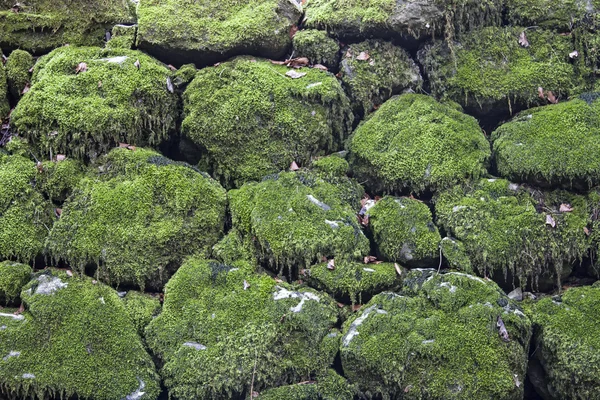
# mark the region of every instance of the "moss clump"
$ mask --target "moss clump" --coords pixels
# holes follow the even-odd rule
[[[0,360],[0,392],[10,399],[31,398],[67,398],[71,397],[100,400],[123,399],[144,392],[144,398],[156,399],[160,391],[159,379],[151,358],[146,352],[133,324],[129,319],[123,303],[114,290],[102,284],[94,284],[91,279],[69,277],[63,272],[46,270],[35,277],[20,294],[27,310],[19,316],[0,314],[0,322],[6,329],[0,329],[0,353],[4,358]]]
[[[487,27],[458,36],[458,42],[449,47],[447,41],[439,41],[427,47],[419,53],[419,57],[429,78],[433,94],[440,98],[449,98],[459,103],[470,112],[489,115],[509,113],[513,110],[540,103],[538,87],[553,93],[556,97],[567,97],[583,84],[574,65],[570,63],[569,54],[574,50],[571,38],[540,29],[533,29],[526,32],[530,46],[526,48],[519,44],[519,37],[524,28],[516,27]]]
[[[524,111],[511,121],[500,126],[492,135],[493,151],[499,174],[514,181],[554,187],[560,186],[586,189],[600,183],[600,167],[596,164],[600,155],[600,102],[595,94],[586,94],[575,100]]]
[[[26,2],[15,2],[11,0],[1,0],[0,5],[0,43],[1,47],[18,48],[39,53],[46,52],[66,44],[82,46],[97,46],[103,43],[106,31],[115,24],[132,22],[133,18],[129,11],[128,1],[124,0],[110,1],[105,0],[92,2],[85,0],[30,0]]]
[[[470,178],[478,178],[486,174],[485,165],[490,155],[489,144],[483,135],[476,120],[425,95],[406,94],[387,101],[366,121],[358,127],[349,142],[350,163],[357,180],[366,182],[366,186],[374,192],[390,191],[399,192],[405,189],[416,192],[440,190],[454,185]]]
[[[8,87],[6,71],[4,65],[0,65],[0,118],[2,120],[8,116],[10,109],[7,94],[8,96]]]
[[[307,57],[312,64],[321,64],[330,69],[336,69],[340,58],[340,46],[336,40],[328,36],[327,32],[318,30],[307,29],[299,31],[294,35],[293,39],[294,55],[300,57]]]
[[[547,193],[537,192],[530,193],[521,187],[504,180],[489,179],[481,181],[472,187],[456,187],[439,195],[435,205],[438,222],[448,233],[463,243],[472,265],[482,274],[503,273],[505,278],[509,272],[523,288],[529,280],[535,287],[544,276],[560,280],[561,272],[570,268],[570,264],[586,255],[591,243],[583,230],[588,222],[588,203],[584,197],[560,191]],[[569,212],[560,212],[561,204],[569,205],[573,210]]]
[[[405,287],[405,296],[387,292],[377,295],[353,317],[344,323],[340,349],[343,368],[349,380],[356,383],[365,397],[389,399],[401,398],[420,399],[522,399],[531,327],[531,322],[507,296],[492,282],[461,273],[436,274],[430,271],[430,277],[421,285]],[[500,337],[497,322],[501,317],[510,337],[506,342]]]
[[[446,237],[441,240],[440,245],[441,251],[449,266],[452,269],[463,271],[469,274],[473,274],[475,272],[471,263],[469,256],[463,243],[453,238]]]
[[[131,321],[142,338],[144,335],[144,331],[147,325],[157,316],[158,316],[161,310],[161,305],[159,299],[150,295],[135,291],[128,291],[123,300],[127,314],[129,315]]]
[[[539,365],[544,387],[535,387],[542,394],[549,394],[544,398],[553,399],[591,399],[600,397],[600,324],[598,312],[600,308],[600,286],[596,285],[590,287],[570,288],[560,296],[544,298],[532,305],[528,314],[534,323],[534,343],[536,350],[531,366]]]
[[[45,154],[62,154],[83,159],[94,159],[120,142],[125,142],[135,146],[158,145],[174,130],[177,116],[177,95],[169,92],[167,81],[171,72],[154,59],[140,52],[122,49],[78,48],[68,46],[56,50],[38,60],[33,75],[31,89],[18,104],[12,115],[12,123],[22,135],[26,136],[38,153]],[[77,73],[77,69],[81,62],[87,63],[87,70]],[[137,59],[140,63],[139,71],[134,64]]]
[[[291,1],[282,2],[275,0],[254,0],[241,2],[236,0],[226,0],[218,2],[203,0],[191,3],[185,0],[164,0],[157,2],[141,2],[137,8],[138,26],[137,44],[141,49],[182,62],[193,62],[199,65],[208,65],[239,54],[250,54],[273,58],[282,57],[291,44],[290,30],[300,19],[302,11],[300,6]]]
[[[285,75],[289,69],[264,61],[238,58],[214,68],[201,69],[184,94],[185,118],[182,125],[183,134],[205,150],[208,162],[215,175],[228,187],[240,187],[243,183],[288,168],[294,160],[300,165],[307,165],[311,157],[338,150],[350,130],[352,119],[348,100],[335,76],[316,69],[299,69],[295,72],[307,74],[295,80]]]
[[[511,25],[524,26],[539,26],[543,28],[562,31],[571,31],[574,25],[585,17],[597,11],[600,4],[597,0],[583,2],[570,0],[506,0],[507,17]]]
[[[62,203],[77,185],[84,176],[86,171],[83,165],[80,161],[72,159],[68,159],[61,161],[54,161],[44,162],[42,171],[38,176],[38,184],[43,194],[55,203]]]
[[[29,265],[22,264],[9,261],[0,262],[0,304],[7,305],[14,302],[19,297],[22,287],[26,285],[29,281],[31,279],[32,269]]]
[[[31,73],[29,72],[35,63],[32,55],[26,51],[18,49],[10,53],[5,65],[9,91],[13,99],[20,99],[25,88],[30,82]]]
[[[339,376],[334,370],[327,370],[327,374],[317,378],[315,381],[311,381],[270,389],[260,394],[258,400],[350,400],[354,399],[354,391],[343,377]]]
[[[53,228],[47,242],[49,253],[55,260],[64,260],[82,273],[89,264],[97,265],[97,278],[115,285],[135,285],[143,288],[147,284],[154,288],[160,288],[185,256],[197,252],[207,254],[223,233],[226,198],[225,190],[207,175],[197,171],[191,166],[169,160],[152,151],[140,149],[133,151],[120,147],[102,159],[97,176],[83,179],[63,207],[62,215]]]
[[[343,157],[338,154],[334,154],[329,156],[316,159],[311,163],[311,170],[315,171],[316,173],[326,177],[334,178],[335,177],[342,177],[347,175],[350,167],[348,163]]]
[[[366,114],[377,108],[393,95],[406,90],[417,90],[421,88],[422,80],[419,69],[406,51],[386,41],[378,40],[369,40],[350,45],[343,49],[343,57],[341,62],[339,75],[347,90],[356,112],[360,115]],[[366,54],[368,59],[364,60]]]
[[[255,249],[252,238],[247,236],[243,237],[239,231],[234,228],[229,231],[212,249],[212,256],[221,262],[227,264],[231,264],[236,261],[243,260],[250,263],[256,264],[257,260],[256,261]]]
[[[306,268],[324,257],[337,257],[341,259],[360,259],[369,252],[369,243],[357,222],[355,212],[344,198],[346,193],[344,185],[336,186],[312,174],[300,172],[296,173],[290,172],[281,174],[268,178],[259,183],[248,183],[240,189],[229,192],[230,203],[233,225],[245,236],[254,238],[259,258],[281,273],[285,267],[295,272],[296,268]]]
[[[428,206],[420,201],[409,198],[396,198],[385,196],[366,212],[369,217],[369,227],[372,233],[378,254],[381,258],[387,261],[404,263],[410,266],[421,267],[432,266],[439,257],[439,247],[441,238],[436,226],[432,221],[433,217]]]
[[[164,364],[161,373],[170,395],[180,399],[232,399],[248,392],[253,382],[253,389],[259,392],[266,388],[303,381],[325,372],[333,360],[338,348],[339,334],[333,327],[337,319],[336,305],[328,296],[308,289],[297,289],[285,284],[279,284],[269,276],[255,273],[252,265],[238,261],[231,266],[193,256],[185,262],[166,286],[163,312],[145,329],[148,345]]]
[[[137,25],[116,25],[112,28],[111,37],[106,44],[106,48],[117,49],[124,49],[131,50],[135,43],[137,29]]]

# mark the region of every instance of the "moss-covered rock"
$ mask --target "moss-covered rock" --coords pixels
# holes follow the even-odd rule
[[[0,355],[0,392],[10,399],[31,398],[73,397],[98,400],[131,399],[140,398],[142,391],[146,399],[156,399],[160,391],[159,379],[154,366],[128,316],[122,301],[114,290],[102,284],[94,284],[91,279],[70,277],[64,272],[46,270],[38,274],[23,290],[21,295],[26,311],[20,315],[0,313]]]
[[[158,298],[150,295],[135,291],[128,291],[123,298],[123,303],[124,301],[126,311],[140,336],[144,337],[144,331],[146,327],[161,311],[161,305]]]
[[[51,161],[43,162],[41,171],[38,176],[38,184],[42,193],[51,200],[56,203],[62,203],[71,193],[85,175],[86,169],[80,161],[73,159],[66,159],[62,161]]]
[[[343,56],[339,68],[339,75],[352,101],[354,110],[360,115],[364,115],[377,108],[392,96],[406,90],[419,90],[422,84],[422,79],[419,69],[406,51],[390,42],[379,40],[368,40],[356,44],[352,44],[344,48],[342,52]]]
[[[56,50],[38,60],[32,78],[32,87],[21,100],[12,115],[12,123],[22,135],[26,136],[37,151],[43,154],[63,154],[84,159],[94,159],[121,141],[137,146],[158,145],[174,130],[177,117],[177,95],[169,91],[170,72],[165,66],[141,52],[121,49],[103,49],[91,47],[79,48],[68,46]],[[138,59],[140,65],[139,69],[134,65]]]
[[[225,264],[232,264],[233,262],[242,260],[250,263],[257,264],[256,250],[252,238],[248,236],[243,236],[237,229],[233,228],[215,245],[213,246],[212,253],[212,257]]]
[[[312,174],[303,172],[289,172],[265,178],[261,183],[249,183],[237,190],[230,191],[229,195],[233,224],[243,235],[254,238],[260,259],[280,273],[287,267],[295,274],[297,268],[305,268],[318,261],[323,257],[345,259],[360,259],[369,252],[369,242],[358,224],[354,211],[345,199],[348,184],[334,185]],[[359,200],[362,193],[357,191],[355,195]]]
[[[7,79],[6,70],[4,65],[0,65],[0,119],[4,119],[9,115],[10,107],[8,99],[8,84]]]
[[[350,168],[348,163],[344,157],[339,153],[329,156],[317,158],[312,161],[311,166],[311,170],[319,174],[323,175],[327,177],[342,177],[347,175]]]
[[[307,29],[296,32],[293,38],[294,55],[298,57],[307,57],[312,64],[320,64],[325,66],[330,69],[336,69],[338,65],[340,57],[340,46],[336,40],[328,36],[327,32],[318,30]]]
[[[548,187],[562,186],[569,188],[587,189],[600,183],[600,167],[597,162],[600,157],[600,102],[597,93],[585,94],[574,100],[549,106],[535,108],[524,111],[511,121],[502,125],[492,134],[494,157],[499,175],[516,182],[525,182]]]
[[[536,389],[544,399],[552,400],[567,399],[591,399],[600,397],[600,324],[598,312],[600,308],[600,285],[596,284],[594,286],[567,289],[561,296],[546,297],[531,306],[528,314],[534,324],[534,339],[532,344],[537,348],[530,363],[530,373]]]
[[[277,59],[283,56],[291,44],[290,30],[299,20],[302,13],[302,7],[294,1],[256,0],[241,2],[234,0],[202,0],[191,3],[185,0],[163,0],[159,1],[141,0],[137,8],[138,24],[137,46],[159,57],[173,59],[178,63],[193,62],[200,66],[211,64],[241,54],[249,54]]]
[[[65,44],[84,46],[97,46],[103,43],[106,31],[118,23],[125,23],[133,21],[133,17],[130,11],[128,0],[105,1],[71,0],[29,0],[25,2],[17,2],[10,0],[1,0],[0,5],[0,47],[19,48],[38,53],[42,53]]]
[[[440,248],[449,268],[465,272],[472,275],[475,272],[468,254],[463,243],[456,239],[449,237],[444,237],[440,243]]]
[[[406,94],[388,100],[366,121],[359,126],[351,138],[349,145],[352,170],[359,181],[365,182],[366,187],[376,193],[387,192],[399,192],[405,189],[416,192],[431,191],[447,188],[470,178],[478,178],[486,174],[485,166],[490,155],[489,143],[483,135],[477,121],[472,117],[466,115],[425,95]]]
[[[237,262],[231,266],[193,256],[186,261],[166,286],[163,312],[145,329],[148,345],[164,364],[161,373],[170,395],[179,399],[232,399],[249,392],[251,387],[259,392],[266,388],[304,381],[318,374],[324,374],[333,360],[339,344],[339,334],[333,327],[337,319],[336,305],[327,295],[307,289],[297,289],[276,281],[268,276],[255,273],[253,266],[245,262]]]
[[[128,25],[118,24],[112,28],[110,40],[106,44],[106,48],[117,49],[131,49],[135,44],[137,28],[137,25]]]
[[[32,269],[29,265],[9,261],[0,262],[0,304],[5,305],[12,303],[19,297],[21,290],[29,281],[31,279]]]
[[[98,175],[83,179],[63,207],[62,215],[50,233],[47,244],[50,255],[56,260],[63,260],[82,273],[89,264],[97,266],[96,276],[100,279],[115,285],[134,285],[142,287],[147,284],[154,288],[160,287],[178,266],[185,256],[197,252],[207,254],[222,235],[225,215],[226,197],[225,190],[207,175],[184,163],[176,163],[150,150],[138,149],[134,151],[119,147],[108,154],[98,166]]]
[[[32,55],[26,51],[18,49],[10,53],[9,57],[7,58],[5,66],[8,84],[8,88],[12,98],[17,100],[21,97],[24,90],[30,82],[31,76],[30,70],[34,64],[34,60]]]
[[[507,18],[512,25],[523,26],[539,26],[548,29],[563,31],[571,31],[576,23],[596,12],[600,9],[600,4],[597,0],[585,1],[561,0],[506,0]]]
[[[588,204],[585,197],[559,191],[547,193],[537,192],[530,193],[522,187],[504,180],[489,179],[481,181],[471,187],[457,187],[440,194],[436,200],[435,208],[439,224],[451,235],[462,242],[472,264],[480,274],[489,275],[495,278],[506,277],[512,278],[514,284],[524,287],[528,281],[535,287],[544,277],[559,281],[563,271],[569,273],[572,264],[586,255],[590,245],[590,240],[586,235],[584,229],[588,223]],[[562,206],[567,206],[573,211],[568,211]]]
[[[333,75],[316,69],[299,69],[293,71],[305,75],[295,79],[285,75],[289,71],[286,67],[272,64],[268,61],[238,58],[213,68],[201,69],[184,94],[185,118],[182,125],[183,134],[206,151],[206,161],[215,175],[228,187],[239,187],[246,181],[257,180],[268,174],[275,173],[288,168],[294,160],[301,166],[308,165],[311,157],[337,150],[350,131],[352,119],[349,101],[339,83]]]
[[[461,273],[436,274],[432,271],[422,285],[412,284],[405,287],[403,296],[388,292],[377,295],[354,316],[344,323],[340,350],[343,369],[350,382],[356,383],[365,396],[387,399],[522,399],[531,329],[531,322],[495,283]],[[507,338],[503,339],[499,325],[506,328]],[[409,274],[421,274],[420,270]]]
[[[354,391],[350,386],[345,379],[332,370],[328,370],[326,374],[317,378],[316,380],[270,389],[260,394],[256,399],[263,400],[350,400],[354,399]]]

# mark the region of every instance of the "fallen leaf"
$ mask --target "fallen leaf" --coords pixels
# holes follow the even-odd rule
[[[556,224],[555,220],[553,218],[550,214],[547,214],[546,217],[546,224],[552,226],[550,227],[555,228]]]
[[[339,308],[343,308],[345,305],[343,303],[339,302],[336,303]]]
[[[285,65],[286,63],[286,61],[280,61],[274,60],[270,60],[271,63],[277,65]]]
[[[43,165],[39,160],[36,164],[36,165],[38,172],[39,173],[43,173],[44,171],[44,167]]]
[[[283,323],[285,321],[286,315],[285,313],[280,319],[280,323]]]
[[[136,151],[136,146],[130,145],[126,147],[128,148],[127,149],[132,151]]]
[[[278,283],[284,283],[284,281],[278,278],[274,278],[275,282]]]
[[[22,314],[25,310],[24,303],[21,303],[20,307],[14,312],[14,315],[18,315]]]
[[[21,93],[22,94],[24,95],[25,94],[30,90],[30,86],[28,82],[23,89]]]
[[[369,59],[370,57],[368,53],[363,51],[364,52],[360,52],[356,59],[360,61],[365,61]]]
[[[49,133],[48,136],[53,137],[58,135],[58,131],[53,131]]]
[[[118,144],[119,146],[117,147],[122,148],[128,148],[130,145],[126,143],[119,142]]]
[[[538,97],[542,99],[542,100],[546,100],[546,99],[543,88],[541,87],[542,86],[538,87]]]
[[[292,25],[290,28],[289,35],[292,40],[299,29],[297,25]]]
[[[244,287],[244,290],[248,290],[246,289],[250,288],[251,285],[250,285],[245,279],[243,283]]]
[[[564,203],[560,205],[559,212],[564,213],[568,212],[572,212],[573,210],[573,208],[568,204],[567,204]]]
[[[368,264],[377,261],[377,257],[373,256],[365,256],[363,259],[364,264]]]
[[[289,70],[285,75],[293,79],[296,79],[304,77],[307,73],[298,72],[293,70]]]
[[[62,209],[60,208],[55,208],[55,214],[59,219],[62,213]]]
[[[331,270],[335,270],[335,263],[334,259],[332,259],[328,261],[327,265],[327,269]]]
[[[170,93],[174,93],[174,88],[170,77],[167,77],[166,82],[167,88]]]
[[[259,392],[253,391],[251,395],[252,398],[257,398],[260,394]]]
[[[290,166],[290,170],[293,171],[298,171],[300,169],[296,162],[294,161],[293,161]]]
[[[328,71],[328,68],[325,66],[321,64],[315,64],[311,67],[317,69],[324,71]]]
[[[86,72],[88,68],[87,64],[84,62],[80,62],[82,63],[79,63],[75,71],[76,73],[77,74],[81,72]]]
[[[394,265],[395,269],[399,276],[402,276],[402,270],[400,266],[396,263],[394,263]]]
[[[177,68],[170,64],[169,63],[168,67],[170,70],[174,72],[177,71]]]
[[[348,50],[345,55],[346,58],[352,58],[352,54],[351,50]]]
[[[362,308],[362,305],[360,304],[356,304],[352,305],[352,311],[355,312],[356,312]]]
[[[375,62],[372,58],[371,61],[369,63],[370,66],[375,66]]]
[[[308,66],[310,62],[308,58],[304,57],[300,57],[292,59],[286,60],[286,64],[288,67],[299,68],[306,66]]]
[[[527,39],[525,31],[522,31],[520,35],[519,36],[518,42],[521,46],[526,48],[530,47],[530,45]]]
[[[501,317],[499,316],[497,320],[497,326],[499,330],[499,334],[502,339],[502,340],[507,342],[510,340],[508,332],[503,321]]]
[[[517,388],[521,386],[521,383],[518,377],[518,375],[514,374],[513,378],[515,385]]]
[[[102,81],[99,81],[98,84],[98,88],[101,88],[103,84],[102,85]]]
[[[135,63],[134,61],[134,66],[139,70],[141,65],[139,59],[136,59]]]
[[[33,73],[34,69],[34,67],[31,67],[28,72],[31,73]]]
[[[558,100],[551,91],[547,91],[546,93],[548,101],[553,104],[557,104],[558,102]]]
[[[73,274],[71,270],[66,270],[66,274],[70,277],[73,277]]]
[[[214,64],[213,63],[213,67],[217,67],[222,63],[218,62]]]
[[[586,235],[586,236],[590,236],[590,230],[586,227],[584,227],[583,230]]]
[[[578,58],[579,54],[577,50],[575,50],[570,53],[569,52],[569,57],[572,59]]]
[[[56,161],[59,162],[64,161],[66,159],[66,155],[61,154],[57,154],[56,157]]]
[[[92,284],[94,284],[94,285],[98,283],[97,280],[92,280]]]

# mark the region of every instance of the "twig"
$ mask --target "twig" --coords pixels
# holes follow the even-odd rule
[[[250,399],[252,400],[254,397],[254,392],[253,388],[256,370],[258,356],[258,352],[256,350],[255,355],[256,353],[252,377],[250,391]]]
[[[439,249],[439,264],[437,273],[439,274],[441,269],[442,261],[442,248],[440,244]]]

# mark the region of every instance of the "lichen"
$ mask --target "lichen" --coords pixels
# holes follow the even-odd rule
[[[293,38],[294,55],[298,57],[307,57],[312,64],[320,64],[325,66],[330,69],[337,69],[340,56],[340,46],[336,40],[328,36],[326,31],[307,29],[296,32]]]
[[[160,314],[161,309],[161,305],[158,298],[147,294],[135,291],[128,291],[123,298],[123,303],[124,301],[126,311],[137,331],[140,336],[143,337],[146,326],[156,317]]]
[[[22,95],[23,91],[30,82],[30,70],[34,64],[34,60],[31,54],[23,50],[17,49],[12,51],[6,61],[5,67],[7,78],[9,91],[13,99],[18,100]]]
[[[8,261],[0,262],[0,304],[5,305],[11,304],[19,297],[22,287],[26,285],[29,281],[31,279],[32,269],[29,265]]]
[[[129,50],[133,48],[136,40],[137,25],[126,25],[118,24],[113,27],[111,31],[111,37],[106,44],[106,48],[117,49],[125,49]]]

